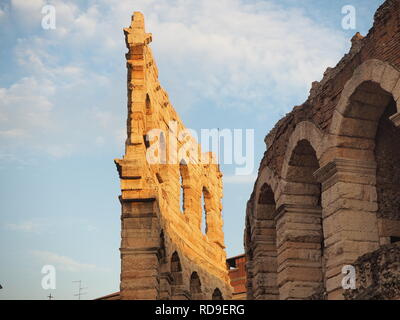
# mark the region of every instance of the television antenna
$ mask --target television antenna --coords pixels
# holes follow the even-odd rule
[[[76,280],[78,281],[73,281],[71,282],[78,283],[79,283],[78,291],[79,292],[73,295],[78,297],[78,300],[81,300],[81,296],[87,294],[87,292],[83,292],[81,291],[88,288],[86,287],[82,287],[82,281],[80,280]]]

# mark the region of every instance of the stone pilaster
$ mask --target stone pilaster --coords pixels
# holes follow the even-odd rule
[[[158,224],[158,218],[154,208],[154,199],[142,199],[138,200],[132,199],[121,199],[122,210],[121,223],[122,221],[121,242],[121,283],[120,287],[121,293],[121,299],[159,299],[159,256],[160,230]]]
[[[326,251],[326,287],[329,299],[343,299],[343,290],[341,284],[343,278],[342,269],[343,265],[351,265],[360,255],[378,248],[379,241],[376,212],[378,208],[376,188],[376,164],[372,161],[363,161],[343,159],[335,159],[324,166],[314,173],[315,178],[322,183],[322,198],[324,234]]]
[[[253,234],[253,241],[254,245],[253,252],[253,280],[256,285],[254,285],[253,295],[255,300],[275,300],[279,298],[279,293],[277,283],[277,259],[276,236],[275,222],[271,219],[256,219]]]
[[[277,209],[276,224],[277,228],[278,278],[279,292],[281,300],[294,299],[305,299],[312,295],[321,285],[323,281],[322,271],[321,242],[322,238],[321,217],[321,209],[317,207],[297,205],[283,205]]]

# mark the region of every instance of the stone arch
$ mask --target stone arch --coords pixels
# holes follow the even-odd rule
[[[324,291],[325,286],[324,275],[325,264],[324,257],[324,240],[322,224],[321,191],[321,186],[314,176],[314,172],[320,168],[318,158],[321,153],[322,134],[312,125],[303,122],[302,128],[306,128],[306,131],[297,127],[291,137],[289,142],[282,174],[282,194],[279,200],[279,206],[275,220],[277,228],[277,259],[279,263],[278,280],[280,299],[306,299],[317,292]],[[304,139],[307,135],[311,140]]]
[[[292,157],[294,148],[298,146],[299,141],[305,140],[311,145],[315,152],[316,158],[319,162],[325,150],[325,143],[324,135],[321,130],[317,128],[315,124],[308,121],[303,121],[298,124],[289,139],[284,158],[284,160],[281,172],[281,177],[287,177],[289,168],[290,167],[289,163]]]
[[[324,223],[331,226],[325,236],[325,242],[330,244],[327,248],[328,264],[337,268],[330,267],[326,272],[330,274],[328,294],[330,298],[342,298],[339,266],[353,263],[359,256],[378,248],[380,244],[389,243],[392,234],[400,234],[400,222],[381,217],[382,212],[393,211],[393,207],[385,208],[385,202],[395,203],[394,199],[400,199],[400,186],[392,183],[400,174],[394,170],[386,171],[387,167],[393,167],[400,159],[399,149],[400,137],[399,131],[394,127],[400,125],[399,120],[400,72],[389,64],[372,58],[358,67],[343,88],[339,101],[334,111],[329,129],[329,146],[323,157],[323,167],[314,174],[322,184],[322,199]]]
[[[245,230],[244,243],[246,255],[246,287],[248,300],[259,299],[277,299],[278,295],[276,287],[276,257],[275,234],[276,236],[274,218],[271,212],[263,214],[265,210],[275,210],[274,205],[269,206],[259,202],[259,199],[268,198],[264,193],[268,192],[270,201],[275,201],[279,192],[280,179],[277,176],[269,167],[265,166],[260,171],[259,176],[255,184],[254,191],[251,198],[247,204]],[[267,252],[263,253],[263,245]],[[273,200],[270,193],[273,193]],[[270,219],[265,219],[268,215]],[[261,290],[258,285],[261,285]]]
[[[400,71],[388,63],[375,59],[371,59],[366,61],[355,70],[351,79],[345,84],[338,104],[335,109],[335,111],[330,128],[330,133],[337,135],[345,135],[346,125],[349,124],[349,120],[344,118],[350,118],[362,120],[375,120],[381,116],[384,110],[379,110],[388,100],[387,96],[391,95],[396,103],[396,107],[397,113],[390,118],[399,127],[400,97]],[[381,87],[381,92],[377,91],[377,86]],[[375,88],[371,87],[375,85]]]
[[[174,280],[173,279],[174,284],[178,285],[183,284],[182,273],[182,268],[180,260],[179,255],[175,250],[171,257],[171,272],[173,276]]]
[[[255,207],[251,244],[253,256],[252,258],[253,278],[253,283],[252,287],[256,288],[252,293],[254,299],[261,300],[274,300],[279,298],[277,279],[277,258],[276,235],[276,225],[275,221],[276,211],[275,195],[269,184],[265,182],[260,188],[254,203]]]
[[[146,94],[145,107],[146,105],[146,115],[150,115],[152,114],[151,103],[150,97],[149,94]]]
[[[400,173],[396,169],[396,165],[400,160],[399,148],[400,104],[400,71],[389,64],[379,60],[373,59],[365,62],[356,69],[351,79],[346,83],[333,117],[330,132],[334,136],[333,141],[334,156],[346,159],[348,165],[368,168],[372,187],[369,187],[370,203],[376,202],[376,211],[379,218],[387,219],[394,215],[389,212],[397,212],[400,205],[400,187],[399,183]],[[390,228],[387,222],[378,223],[378,232],[381,244],[390,244],[390,237],[400,237],[400,222],[393,234],[386,229]],[[395,220],[400,220],[400,214],[395,216]]]
[[[380,119],[389,105],[395,103],[395,112],[389,116],[396,126],[400,126],[400,71],[389,64],[376,59],[371,59],[363,63],[355,70],[351,79],[347,81],[343,89],[339,102],[336,107],[332,117],[332,121],[329,129],[331,150],[328,155],[329,158],[343,158],[351,160],[368,160],[373,167],[375,159],[374,160],[375,139]]]
[[[158,252],[159,274],[160,290],[159,294],[159,298],[162,300],[168,300],[170,297],[171,286],[170,283],[170,274],[168,269],[167,271],[167,251],[164,230],[162,229],[160,233],[159,245]]]
[[[200,278],[197,272],[193,272],[190,277],[190,291],[191,299],[194,300],[202,300],[202,287]]]
[[[270,187],[271,188],[275,198],[276,202],[279,197],[280,193],[280,189],[279,189],[281,184],[280,179],[275,173],[275,172],[268,167],[267,166],[262,169],[256,182],[255,189],[255,199],[259,199],[261,189],[266,182],[267,182]],[[254,212],[257,210],[253,210]]]
[[[223,297],[223,296],[219,288],[216,288],[213,292],[212,296],[212,300],[224,300]]]
[[[170,269],[172,281],[171,290],[171,298],[174,300],[183,300],[187,298],[184,292],[183,271],[181,261],[179,255],[177,251],[174,251],[172,255],[171,254],[170,265]]]

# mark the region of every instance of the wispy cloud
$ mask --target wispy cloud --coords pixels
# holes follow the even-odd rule
[[[32,251],[31,254],[40,260],[41,263],[46,264],[54,265],[58,269],[65,271],[72,272],[77,272],[88,271],[96,269],[102,269],[93,264],[82,263],[72,258],[65,256],[59,255],[59,254],[47,251]]]
[[[87,228],[88,231],[91,232],[95,232],[99,231],[98,227],[97,227],[93,225],[88,225]]]
[[[30,232],[37,233],[42,230],[43,225],[41,224],[30,221],[22,221],[24,222],[16,223],[11,223],[5,224],[5,228],[13,231]]]
[[[253,184],[255,181],[257,177],[256,175],[228,175],[223,177],[223,182],[226,184]]]
[[[175,70],[176,79],[171,80],[186,83],[180,92],[199,92],[201,98],[208,97],[221,106],[230,108],[235,107],[243,109],[260,109],[265,107],[268,101],[276,101],[284,96],[290,96],[306,90],[310,87],[312,81],[320,79],[326,67],[334,65],[347,43],[344,37],[340,32],[326,28],[309,19],[302,10],[280,7],[278,2],[268,1],[247,2],[236,0],[215,1],[208,0],[187,2],[175,1],[160,1],[155,11],[152,5],[137,5],[147,12],[148,30],[153,32],[154,46],[160,58],[168,62]]]
[[[41,30],[41,10],[45,0],[24,1],[12,0],[11,5],[14,23],[27,33],[16,41],[14,61],[24,76],[7,87],[0,88],[0,153],[15,153],[27,148],[56,157],[68,156],[77,152],[111,145],[117,140],[122,146],[124,137],[126,92],[124,54],[126,50],[121,29],[129,25],[131,13],[138,10],[145,14],[147,31],[153,33],[153,50],[160,68],[160,76],[178,110],[189,109],[201,102],[210,101],[216,106],[239,112],[280,112],[289,110],[291,105],[284,102],[295,96],[304,95],[312,81],[320,79],[326,67],[334,65],[343,52],[347,44],[344,36],[340,31],[329,29],[308,18],[303,10],[280,6],[278,1],[208,0],[201,1],[193,0],[184,1],[166,0],[155,1],[141,0],[95,0],[83,8],[71,1],[54,0],[50,3],[56,7],[57,30]]]

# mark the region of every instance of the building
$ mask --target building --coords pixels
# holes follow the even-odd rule
[[[400,299],[400,271],[398,267],[400,252],[398,242],[400,235],[400,15],[400,0],[387,0],[376,12],[373,26],[365,38],[358,33],[353,37],[351,49],[334,68],[328,68],[320,82],[313,82],[308,100],[281,119],[265,138],[267,149],[259,167],[258,177],[248,203],[246,215],[245,243],[248,299]]]
[[[227,265],[229,272],[230,282],[233,289],[232,298],[234,300],[246,300],[246,274],[245,265],[246,261],[245,254],[236,256],[227,259]]]

